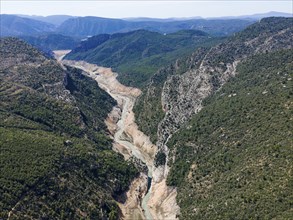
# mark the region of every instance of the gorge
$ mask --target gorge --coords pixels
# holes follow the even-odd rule
[[[139,177],[133,181],[127,194],[127,201],[123,204],[119,204],[125,219],[158,219],[165,218],[176,219],[180,208],[176,205],[176,190],[166,186],[166,180],[162,172],[155,169],[154,164],[155,155],[157,151],[156,147],[144,133],[140,131],[135,123],[134,114],[132,110],[135,100],[141,93],[139,89],[125,86],[119,83],[116,78],[117,74],[112,72],[110,68],[101,67],[81,61],[61,60],[68,51],[55,51],[55,56],[62,64],[74,67],[83,70],[84,73],[97,81],[100,87],[113,97],[118,103],[109,114],[106,123],[113,139],[113,149],[123,155],[126,160],[133,158],[147,167],[147,172],[141,172]],[[156,170],[156,176],[153,178],[153,170]]]

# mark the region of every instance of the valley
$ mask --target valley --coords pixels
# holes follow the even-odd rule
[[[139,177],[133,181],[127,194],[127,201],[123,204],[119,204],[125,219],[157,219],[166,218],[175,219],[179,208],[176,204],[176,190],[171,188],[167,187],[165,179],[156,180],[156,182],[152,182],[154,165],[154,160],[157,149],[155,145],[151,143],[150,138],[140,131],[135,123],[135,118],[132,110],[135,100],[141,93],[139,89],[131,87],[127,87],[119,83],[116,78],[117,74],[112,72],[110,68],[101,67],[81,61],[61,60],[62,64],[71,66],[77,68],[82,69],[84,73],[96,80],[101,88],[105,90],[109,94],[116,100],[118,104],[111,112],[106,120],[106,124],[110,132],[113,139],[113,149],[123,155],[126,160],[134,158],[147,166],[147,172],[141,172]],[[54,51],[57,59],[65,55],[59,51]]]

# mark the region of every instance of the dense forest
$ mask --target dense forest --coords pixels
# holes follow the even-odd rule
[[[228,38],[215,46],[209,47],[201,47],[197,49],[189,56],[181,57],[171,64],[165,67],[160,69],[150,78],[150,82],[143,89],[143,93],[136,103],[134,110],[138,124],[141,130],[148,134],[155,143],[157,140],[158,125],[162,121],[166,114],[162,106],[162,94],[166,82],[171,80],[170,86],[174,89],[170,93],[170,97],[178,95],[176,82],[181,78],[191,82],[193,78],[198,77],[201,64],[206,70],[206,75],[210,77],[209,82],[211,84],[212,90],[216,91],[221,86],[224,74],[228,66],[232,65],[234,61],[239,61],[257,53],[266,53],[272,50],[276,50],[291,47],[291,37],[293,32],[292,27],[292,19],[288,18],[267,18],[258,23],[252,25],[240,32]],[[185,108],[192,110],[193,106],[191,102],[197,91],[193,94],[189,94],[189,97],[184,97],[184,99],[189,98],[189,101],[185,100]],[[197,86],[192,84],[186,85],[186,93],[191,92],[191,88]],[[284,32],[283,35],[279,33]]]
[[[168,184],[178,187],[178,201],[181,208],[182,218],[187,219],[197,218],[202,219],[225,218],[250,219],[290,219],[292,215],[292,177],[291,173],[293,161],[292,152],[293,148],[292,135],[292,101],[293,97],[292,88],[293,67],[292,62],[292,50],[286,50],[273,53],[258,55],[252,57],[237,67],[238,75],[225,84],[222,88],[213,95],[205,100],[203,109],[191,119],[189,123],[172,138],[168,144],[171,150],[176,146],[175,160],[168,178]]]
[[[220,42],[224,38],[213,37],[202,31],[194,30],[184,30],[168,34],[164,34],[143,30],[132,31],[134,32],[120,33],[110,35],[106,34],[94,36],[83,42],[76,48],[71,51],[64,59],[84,60],[90,63],[94,63],[100,66],[105,66],[113,68],[113,70],[119,73],[118,78],[120,82],[126,85],[138,87],[142,88],[142,87],[146,86],[149,80],[158,69],[163,67],[180,57],[186,56],[193,52],[198,47],[210,47],[210,46]]]
[[[1,57],[0,70],[1,81],[0,86],[0,145],[1,149],[0,168],[0,218],[12,217],[16,219],[30,218],[57,219],[89,218],[94,219],[106,218],[117,219],[121,214],[115,201],[123,198],[123,194],[137,173],[133,165],[124,162],[123,157],[112,151],[111,142],[106,135],[104,121],[115,102],[111,97],[98,87],[97,83],[84,75],[79,70],[68,68],[64,70],[56,61],[46,57],[33,47],[15,38],[1,38],[0,43],[0,53]]]

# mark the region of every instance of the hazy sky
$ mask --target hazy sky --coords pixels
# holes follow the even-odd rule
[[[253,0],[223,1],[220,0],[208,1],[209,0],[201,1],[192,0],[194,1],[97,1],[93,0],[89,1],[85,1],[77,0],[73,1],[67,0],[63,1],[55,0],[48,1],[36,0],[32,0],[28,1],[24,0],[1,0],[1,5],[0,12],[3,14],[17,14],[40,15],[47,16],[45,15],[62,14],[81,16],[95,16],[116,18],[137,17],[154,17],[158,18],[179,17],[196,17],[194,16],[211,17],[244,15],[273,11],[293,13],[293,5],[292,0],[263,0],[257,1]]]

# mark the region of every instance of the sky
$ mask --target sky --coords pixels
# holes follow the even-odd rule
[[[236,1],[232,0],[216,0],[212,1],[208,0],[204,0],[176,1],[177,0],[169,1],[145,1],[147,0],[136,1],[132,0],[128,1],[98,1],[94,0],[86,1],[77,0],[73,1],[69,0],[52,0],[48,1],[38,0],[1,0],[0,14],[15,14],[38,15],[44,16],[62,14],[78,16],[95,16],[113,18],[145,17],[162,18],[168,18],[175,17],[179,18],[200,16],[203,17],[215,17],[228,16],[249,15],[259,13],[265,13],[271,11],[276,11],[280,12],[293,13],[293,5],[292,0],[240,0]]]

